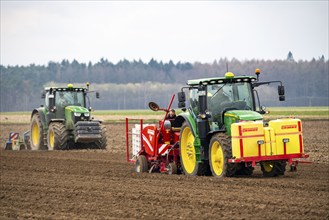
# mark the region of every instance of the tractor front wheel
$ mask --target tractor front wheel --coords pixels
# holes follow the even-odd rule
[[[66,129],[65,125],[59,122],[52,122],[49,126],[47,138],[48,146],[48,150],[61,150],[66,148],[68,137],[68,133]]]
[[[43,127],[40,116],[38,113],[37,113],[32,116],[31,123],[30,131],[31,137],[30,139],[31,147],[32,150],[45,150],[44,141]]]
[[[286,169],[286,161],[282,160],[283,161],[267,161],[261,162],[261,169],[263,173],[263,176],[268,177],[273,177],[281,175],[284,175],[284,173]]]
[[[139,173],[147,172],[148,170],[148,165],[146,157],[143,155],[139,155],[136,161],[135,168],[136,172]]]
[[[232,153],[230,144],[230,140],[228,136],[220,133],[221,134],[216,134],[212,137],[210,141],[209,152],[209,162],[211,171],[214,177],[223,177],[225,176],[230,177],[234,175],[236,170],[236,166],[237,165],[228,163],[228,159],[231,158]]]
[[[97,149],[106,149],[107,147],[107,135],[106,137],[107,132],[106,127],[103,125],[101,125],[101,139],[100,139],[95,142],[88,144],[88,147],[86,148]]]

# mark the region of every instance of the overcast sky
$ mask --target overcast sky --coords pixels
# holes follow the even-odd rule
[[[60,62],[64,59],[71,61],[75,59],[81,62],[97,62],[103,57],[114,63],[122,59],[135,60],[140,59],[147,63],[151,58],[167,62],[171,59],[175,62],[194,62],[211,63],[215,60],[226,57],[230,60],[234,57],[240,60],[253,59],[285,59],[290,50],[293,54],[295,59],[309,60],[324,55],[328,60],[328,1],[231,1],[153,1],[91,1],[5,1],[1,0],[1,65],[10,65],[46,64],[50,61]]]

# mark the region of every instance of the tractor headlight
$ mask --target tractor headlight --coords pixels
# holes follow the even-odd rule
[[[85,113],[84,114],[85,117],[89,117],[90,116],[89,112]]]
[[[74,111],[74,116],[79,117],[81,116],[81,113],[75,112]]]

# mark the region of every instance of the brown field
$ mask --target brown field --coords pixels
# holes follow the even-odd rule
[[[258,166],[251,177],[229,178],[219,179],[212,177],[189,177],[182,175],[152,174],[135,174],[134,165],[125,161],[125,124],[107,124],[108,136],[108,150],[44,151],[4,151],[3,147],[9,132],[14,131],[22,132],[29,129],[29,124],[1,124],[0,131],[1,148],[0,153],[1,182],[0,197],[0,219],[20,219],[24,218],[51,219],[115,219],[124,218],[135,219],[139,218],[152,219],[288,219],[329,219],[329,155],[328,148],[329,121],[303,121],[305,152],[311,154],[308,160],[314,163],[300,163],[297,172],[286,172],[284,176],[275,178],[264,178]]]

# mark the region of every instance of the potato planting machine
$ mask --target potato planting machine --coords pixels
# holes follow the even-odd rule
[[[164,119],[159,121],[158,125],[154,124],[144,124],[142,118],[139,124],[135,124],[129,133],[129,119],[126,117],[126,151],[127,161],[135,163],[136,172],[159,172],[171,174],[176,174],[181,172],[180,168],[179,153],[179,145],[180,128],[175,127],[174,120],[166,120],[169,111],[175,96],[173,95],[167,109],[160,108],[155,102],[149,102],[150,110],[157,111],[161,110],[165,112]],[[132,135],[132,149],[130,148],[129,135]],[[130,151],[132,151],[132,158],[130,158]]]

